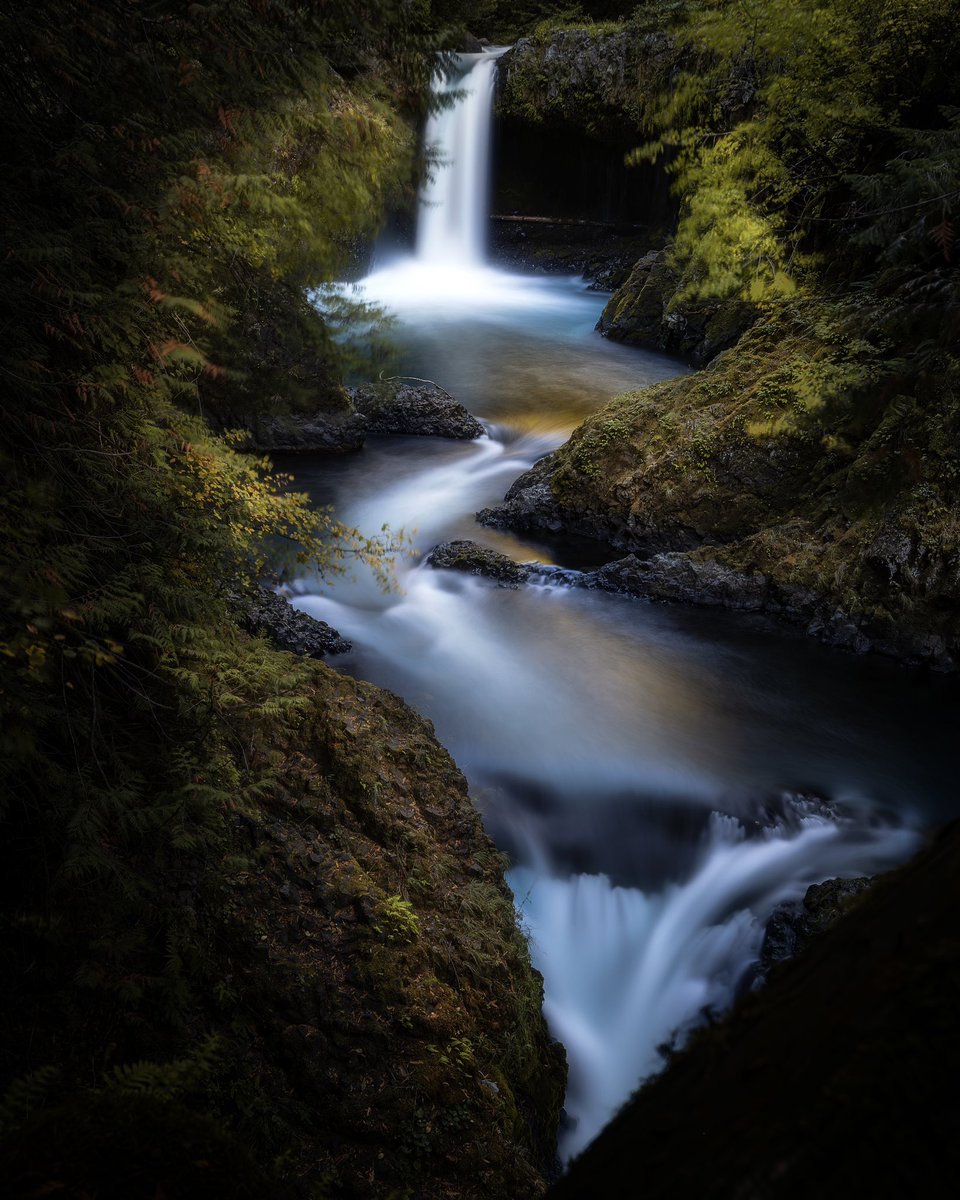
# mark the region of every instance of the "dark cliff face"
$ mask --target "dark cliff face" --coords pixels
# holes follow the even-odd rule
[[[638,121],[644,95],[655,87],[655,80],[668,74],[676,53],[668,35],[602,27],[559,29],[541,37],[520,39],[500,63],[496,116],[494,212],[571,217],[667,228],[674,218],[676,205],[670,195],[668,178],[661,166],[626,167],[624,157],[643,140]]]
[[[552,1200],[631,1200],[635,1197],[763,1198],[944,1196],[952,1194],[960,1161],[956,1080],[960,1057],[956,1012],[960,996],[960,940],[955,919],[960,896],[960,826],[954,825],[911,863],[877,882],[836,925],[814,940],[797,959],[775,970],[760,992],[745,997],[730,1016],[700,1032],[659,1077],[643,1088],[549,1194]]]

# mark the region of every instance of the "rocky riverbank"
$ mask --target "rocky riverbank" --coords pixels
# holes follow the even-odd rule
[[[960,1161],[952,1087],[960,1059],[955,1016],[960,974],[955,915],[960,898],[960,826],[954,824],[907,866],[884,876],[854,901],[842,919],[813,939],[799,957],[774,969],[762,990],[744,995],[731,1014],[694,1034],[688,1047],[674,1054],[665,1072],[647,1083],[550,1192],[551,1200],[629,1200],[636,1195],[638,1178],[650,1200],[680,1196],[725,1200],[737,1195],[780,1199],[810,1197],[950,1195]]]
[[[110,1194],[120,1171],[135,1195],[145,1180],[171,1195],[202,1195],[205,1181],[223,1194],[296,1198],[319,1194],[364,1200],[414,1193],[421,1200],[540,1196],[553,1165],[565,1074],[563,1050],[549,1038],[541,1013],[542,983],[532,968],[503,875],[505,861],[486,836],[460,773],[428,724],[395,696],[315,663],[282,655],[275,662],[298,680],[297,702],[269,746],[260,744],[256,717],[232,709],[231,726],[251,769],[262,772],[259,801],[223,814],[210,862],[193,857],[190,871],[173,872],[171,863],[141,864],[139,878],[188,922],[193,990],[180,997],[185,1022],[156,1011],[149,1031],[125,1026],[120,1002],[93,1004],[76,980],[65,982],[54,1013],[22,985],[15,1006],[3,1006],[10,1045],[59,1070],[34,1082],[30,1100],[5,1110],[0,1192],[13,1196],[38,1195],[54,1179],[66,1195]],[[118,1070],[91,1075],[89,1053],[84,1087],[70,1087],[77,1046],[147,1040],[154,1063]],[[163,971],[164,946],[141,951],[143,978]]]
[[[925,408],[911,401],[877,411],[871,424],[841,404],[822,407],[812,420],[797,421],[798,396],[811,362],[826,380],[849,370],[828,313],[815,332],[805,313],[786,311],[759,321],[729,350],[700,372],[617,398],[576,430],[567,444],[515,481],[502,503],[477,515],[482,524],[534,533],[571,532],[607,542],[630,553],[599,576],[597,585],[649,598],[767,612],[798,624],[828,643],[863,651],[871,649],[942,670],[954,670],[960,657],[960,539],[955,468],[956,412],[950,392],[932,393]]]

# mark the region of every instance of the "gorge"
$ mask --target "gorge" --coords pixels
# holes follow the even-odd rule
[[[378,0],[49,3],[0,11],[5,137],[0,194],[0,1053],[0,1193],[16,1200],[557,1200],[952,1195],[958,1171],[960,825],[955,762],[960,651],[960,184],[956,0],[578,0]]]

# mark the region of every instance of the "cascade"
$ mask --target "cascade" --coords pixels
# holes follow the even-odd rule
[[[545,582],[513,592],[465,575],[405,561],[398,568],[400,590],[384,596],[360,568],[352,585],[300,579],[294,603],[340,630],[356,647],[341,666],[399,693],[428,717],[466,775],[490,833],[513,860],[509,878],[545,987],[545,1014],[569,1057],[568,1125],[559,1150],[565,1160],[579,1152],[662,1059],[658,1047],[700,1020],[704,1009],[725,1007],[759,949],[764,923],[774,907],[827,877],[876,872],[907,857],[932,806],[954,795],[955,768],[939,749],[950,744],[939,708],[907,698],[893,666],[833,659],[825,649],[750,626],[749,619],[663,607]],[[384,523],[412,533],[418,552],[454,536],[484,542],[527,562],[546,551],[475,524],[474,512],[500,499],[509,484],[608,397],[682,373],[683,366],[662,356],[605,342],[592,330],[602,301],[579,280],[510,275],[482,263],[495,52],[461,57],[461,72],[435,86],[459,95],[428,124],[438,163],[423,191],[415,253],[381,268],[362,281],[366,295],[397,313],[409,374],[438,380],[487,423],[489,437],[468,444],[425,438],[370,439],[361,459],[318,465],[314,479],[301,456],[296,479],[348,523],[374,536]],[[826,806],[804,800],[806,790],[831,799]]]

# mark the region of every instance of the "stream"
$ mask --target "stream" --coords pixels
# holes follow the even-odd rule
[[[764,923],[776,905],[826,878],[874,873],[907,858],[926,827],[955,812],[955,762],[951,747],[955,693],[950,682],[913,674],[890,662],[832,651],[763,618],[661,605],[541,581],[512,592],[486,580],[423,566],[422,555],[440,541],[465,536],[519,559],[587,568],[610,556],[573,539],[549,546],[483,528],[473,520],[477,509],[499,501],[512,481],[611,396],[675,376],[687,368],[671,358],[606,342],[593,330],[605,298],[573,278],[512,275],[485,265],[483,251],[489,116],[497,53],[463,56],[458,102],[433,118],[427,136],[440,150],[441,164],[424,192],[416,254],[379,266],[363,283],[363,294],[398,313],[405,373],[437,381],[484,421],[488,436],[471,443],[408,437],[372,437],[361,453],[338,459],[308,454],[275,458],[319,504],[334,504],[341,520],[366,532],[404,528],[420,556],[399,563],[398,590],[384,595],[365,571],[330,586],[308,576],[295,582],[295,605],[336,627],[355,647],[335,665],[397,692],[428,718],[466,775],[488,831],[511,858],[510,883],[545,986],[546,1020],[568,1053],[570,1076],[560,1154],[565,1161],[583,1149],[644,1078],[663,1064],[660,1047],[730,1000],[760,950]]]

